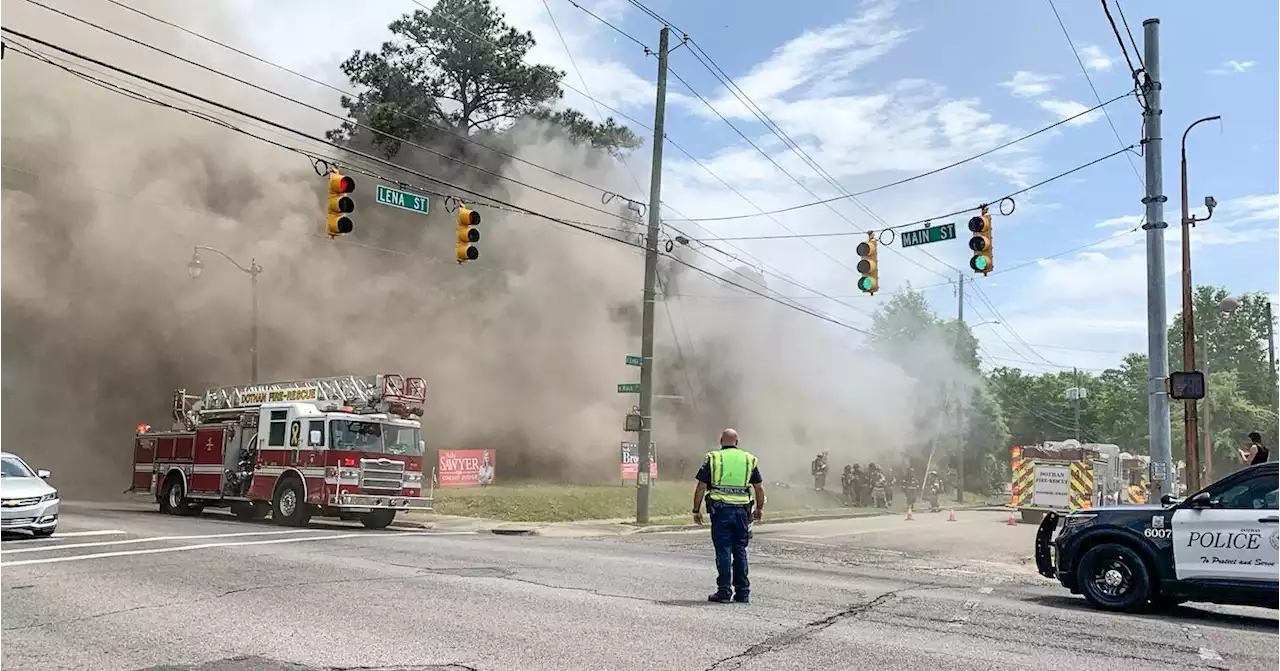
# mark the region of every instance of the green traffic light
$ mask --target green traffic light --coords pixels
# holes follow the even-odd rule
[[[970,264],[972,269],[978,272],[985,272],[989,270],[990,264],[990,259],[985,255],[975,255],[971,260]]]
[[[861,291],[869,293],[874,290],[874,286],[873,279],[869,277],[861,277],[858,281],[858,287]]]

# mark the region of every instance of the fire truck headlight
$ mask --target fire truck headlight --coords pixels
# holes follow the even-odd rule
[[[55,489],[55,491],[49,493],[42,496],[40,502],[46,502],[56,500],[58,499],[58,493]]]
[[[422,480],[422,472],[406,472],[404,476],[404,481],[409,482],[420,483]]]
[[[340,473],[340,478],[347,479],[355,479],[359,477],[359,470],[341,470]]]

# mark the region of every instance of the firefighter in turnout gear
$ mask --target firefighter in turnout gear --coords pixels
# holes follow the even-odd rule
[[[705,501],[710,518],[717,573],[717,591],[708,597],[709,601],[723,603],[731,601],[748,604],[750,591],[747,552],[750,522],[761,518],[765,498],[756,456],[738,448],[738,437],[735,429],[725,429],[722,433],[719,450],[708,453],[698,473],[692,512],[695,523],[703,524],[702,505]]]

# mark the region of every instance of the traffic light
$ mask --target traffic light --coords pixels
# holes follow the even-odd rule
[[[874,232],[869,232],[867,240],[858,244],[856,251],[860,258],[856,268],[861,275],[858,281],[858,288],[863,292],[872,295],[878,290],[878,246]]]
[[[351,233],[353,229],[353,220],[345,215],[354,211],[355,203],[352,197],[345,195],[353,192],[355,188],[355,182],[353,178],[343,175],[336,170],[331,170],[328,175],[329,183],[328,187],[329,191],[327,206],[327,233],[332,238],[342,235]]]
[[[469,209],[461,204],[457,211],[456,261],[460,264],[472,260],[477,260],[479,253],[478,249],[473,243],[480,241],[480,231],[474,227],[480,223],[481,218],[478,212]]]
[[[979,215],[970,219],[968,227],[972,234],[968,247],[974,252],[969,263],[972,270],[985,276],[993,270],[991,217],[984,209]]]

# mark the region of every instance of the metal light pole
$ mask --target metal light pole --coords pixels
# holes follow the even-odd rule
[[[1186,371],[1194,370],[1196,362],[1195,347],[1194,316],[1192,290],[1190,242],[1190,228],[1199,222],[1208,221],[1212,216],[1216,203],[1212,196],[1204,198],[1209,215],[1201,219],[1190,214],[1188,190],[1186,141],[1188,133],[1196,126],[1207,121],[1218,120],[1221,116],[1210,116],[1195,121],[1184,131],[1181,144],[1181,197],[1182,293],[1183,367]],[[1198,491],[1200,487],[1200,464],[1198,444],[1198,414],[1197,401],[1189,399],[1184,401],[1185,451],[1188,491]]]
[[[199,251],[204,250],[215,253],[228,261],[241,271],[249,275],[251,280],[251,343],[250,347],[251,361],[251,382],[258,383],[258,334],[259,330],[258,301],[258,276],[264,269],[252,258],[248,267],[243,266],[227,254],[215,248],[196,244],[193,249],[193,255],[188,264],[188,271],[193,280],[197,279],[203,271],[203,264],[199,256]]]
[[[1211,411],[1207,397],[1203,421],[1204,438],[1203,443],[1203,468],[1205,480],[1209,483],[1215,482],[1213,475],[1212,436],[1210,427]],[[1228,296],[1223,299],[1218,303],[1217,308],[1221,314],[1232,314],[1240,307],[1239,301]],[[1204,348],[1203,373],[1206,380],[1206,392],[1208,388],[1209,366],[1209,346],[1207,342]]]

